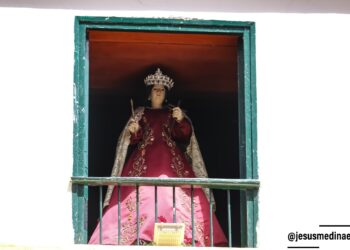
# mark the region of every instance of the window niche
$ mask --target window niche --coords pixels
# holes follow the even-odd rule
[[[169,94],[168,101],[174,104],[181,102],[181,106],[187,113],[192,120],[210,178],[239,178],[237,91],[237,36],[227,35],[158,33],[154,32],[127,32],[90,30],[88,34],[89,40],[89,158],[89,176],[109,176],[113,163],[118,136],[131,113],[130,108],[130,99],[132,98],[136,106],[143,106],[146,98],[143,80],[147,75],[153,73],[158,66],[166,74],[174,79],[175,85]],[[90,188],[89,193],[89,236],[95,227],[98,216],[98,194],[97,189]],[[233,235],[235,245],[239,244],[239,201],[238,192],[233,192],[233,223],[235,229]],[[225,193],[218,190],[215,193],[218,217],[223,227],[226,228],[227,218],[219,216],[226,213]]]
[[[175,86],[169,96],[169,101],[175,105],[181,99],[181,106],[188,114],[192,120],[210,178],[257,179],[256,130],[255,63],[255,24],[250,22],[242,22],[166,19],[76,17],[75,30],[75,90],[74,153],[73,176],[93,176],[109,177],[114,160],[116,144],[120,133],[130,115],[130,98],[134,100],[135,106],[143,106],[145,98],[143,79],[158,68],[175,80]],[[232,236],[233,246],[251,247],[256,246],[257,191],[239,191],[233,190],[231,194]],[[98,189],[91,187],[77,187],[73,193],[73,221],[76,243],[86,243],[92,232],[98,217]],[[223,229],[228,233],[227,226],[226,193],[219,190],[214,192],[218,218]]]

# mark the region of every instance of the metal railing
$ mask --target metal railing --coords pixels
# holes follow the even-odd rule
[[[228,238],[228,246],[232,248],[231,227],[231,201],[230,190],[240,190],[244,191],[251,190],[255,190],[259,189],[260,184],[259,180],[253,179],[230,179],[196,178],[164,178],[142,177],[71,177],[72,185],[99,186],[99,214],[100,228],[99,243],[103,245],[102,238],[102,222],[103,200],[102,190],[103,186],[112,185],[117,186],[118,198],[118,246],[121,242],[121,231],[120,227],[121,215],[120,206],[121,190],[121,186],[136,186],[136,218],[137,224],[136,231],[137,235],[136,244],[140,245],[139,231],[140,233],[139,212],[139,186],[154,186],[155,196],[155,222],[157,222],[158,214],[158,204],[157,187],[162,186],[173,187],[173,221],[176,222],[176,210],[175,187],[187,188],[191,188],[191,212],[192,234],[192,246],[195,246],[194,213],[194,188],[209,188],[210,222],[210,243],[213,247],[213,208],[212,189],[222,189],[227,191],[227,200]]]

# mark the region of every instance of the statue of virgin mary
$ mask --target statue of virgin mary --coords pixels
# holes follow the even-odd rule
[[[148,93],[147,98],[150,105],[137,108],[128,121],[118,140],[116,151],[116,156],[111,176],[136,177],[147,177],[170,178],[174,177],[189,178],[208,178],[207,173],[190,118],[178,107],[169,107],[166,103],[166,96],[174,84],[173,80],[158,69],[155,73],[148,76],[144,80]],[[207,190],[199,188],[194,189],[194,204],[195,228],[192,228],[191,217],[191,189],[175,187],[176,209],[176,222],[185,223],[185,244],[192,244],[192,230],[195,230],[195,246],[210,246],[210,209]],[[139,237],[141,244],[153,241],[154,222],[173,222],[173,187],[158,187],[158,218],[155,218],[155,196],[154,187],[142,185],[139,189]],[[135,244],[137,237],[136,204],[136,188],[132,186],[122,186],[120,191],[121,197],[120,203],[121,219],[121,245],[127,245]],[[109,186],[106,195],[104,203],[105,208],[102,219],[102,244],[118,245],[118,192],[116,186]],[[214,245],[227,245],[227,240],[214,213],[213,218],[213,233]],[[89,244],[99,244],[100,228],[98,224],[90,239]],[[126,161],[127,148],[132,144],[137,144],[136,148]],[[184,153],[179,144],[187,145]]]

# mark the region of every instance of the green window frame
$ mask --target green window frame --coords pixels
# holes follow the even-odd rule
[[[257,150],[257,128],[256,85],[255,34],[255,22],[222,21],[214,20],[198,20],[143,18],[96,17],[84,17],[80,16],[75,18],[75,42],[74,89],[74,122],[73,149],[74,153],[73,164],[73,176],[88,176],[88,138],[89,70],[87,35],[87,30],[92,29],[130,31],[145,31],[168,32],[195,33],[226,34],[237,35],[241,37],[238,47],[238,75],[239,143],[240,179],[258,179]],[[240,191],[241,221],[241,247],[256,247],[256,225],[258,218],[258,190]],[[87,186],[73,185],[72,200],[72,212],[75,243],[87,243],[87,213],[88,190]]]

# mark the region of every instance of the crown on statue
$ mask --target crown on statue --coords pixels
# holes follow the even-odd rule
[[[169,77],[163,74],[159,68],[158,68],[155,73],[155,74],[148,75],[144,80],[146,86],[157,85],[161,85],[165,86],[169,90],[173,87],[174,83],[172,79]]]

